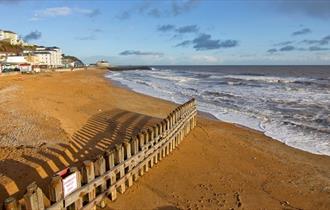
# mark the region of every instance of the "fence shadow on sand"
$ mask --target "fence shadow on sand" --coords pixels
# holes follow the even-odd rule
[[[18,198],[22,197],[27,185],[34,181],[41,187],[44,192],[48,191],[47,186],[50,182],[50,179],[53,174],[69,166],[79,166],[85,160],[94,158],[99,154],[115,144],[123,141],[138,133],[142,129],[158,123],[161,119],[125,110],[117,109],[101,112],[91,117],[84,126],[80,129],[71,137],[71,141],[67,144],[61,144],[53,146],[44,146],[41,148],[36,148],[34,152],[27,154],[23,154],[21,160],[6,159],[0,162],[0,203],[2,203],[4,198],[11,196]]]

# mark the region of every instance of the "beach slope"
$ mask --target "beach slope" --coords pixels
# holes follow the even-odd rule
[[[312,154],[289,147],[258,132],[232,124],[222,122],[199,115],[197,127],[190,133],[175,151],[156,165],[113,203],[108,201],[108,209],[309,209],[330,209],[330,157]],[[55,172],[69,165],[79,165],[84,159],[91,159],[109,146],[105,140],[110,140],[109,144],[122,140],[142,128],[157,121],[173,109],[176,105],[166,101],[136,93],[114,85],[108,80],[104,78],[105,70],[89,70],[84,71],[0,77],[0,113],[1,117],[0,128],[1,143],[0,152],[0,198],[10,195],[19,197],[29,183],[35,179],[44,191],[50,178]],[[78,134],[82,140],[77,146],[77,152],[73,158],[58,156],[61,148],[68,148]],[[98,126],[101,121],[106,127]]]

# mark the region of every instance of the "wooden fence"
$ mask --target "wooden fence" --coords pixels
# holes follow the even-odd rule
[[[85,210],[96,209],[97,206],[101,207],[105,207],[105,198],[107,197],[111,200],[115,200],[117,196],[117,192],[122,193],[136,181],[146,172],[170,153],[178,146],[183,139],[196,125],[196,118],[197,112],[195,100],[193,99],[174,109],[165,119],[151,127],[141,130],[137,135],[132,137],[131,139],[115,145],[104,153],[99,155],[95,160],[85,160],[81,168],[72,167],[53,176],[49,185],[49,192],[47,197],[35,183],[29,185],[23,198],[18,201],[12,197],[7,198],[4,202],[4,206],[6,210],[16,210],[20,209],[33,210],[42,210],[46,209],[53,210],[62,210],[66,209],[71,210],[83,209]]]

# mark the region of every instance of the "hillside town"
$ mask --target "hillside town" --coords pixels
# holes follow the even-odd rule
[[[65,56],[60,48],[55,46],[47,47],[34,45],[26,42],[18,36],[18,34],[14,32],[0,29],[0,73],[13,72],[29,73],[50,70],[62,69],[67,68],[71,69],[74,68],[83,67],[84,65],[80,60],[72,56]]]

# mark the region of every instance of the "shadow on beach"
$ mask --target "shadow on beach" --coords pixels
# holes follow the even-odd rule
[[[83,160],[94,159],[98,154],[102,154],[107,149],[118,143],[130,138],[135,135],[142,129],[153,125],[161,120],[161,119],[137,113],[119,109],[115,109],[107,111],[101,112],[91,117],[83,127],[74,133],[69,144],[61,144],[54,146],[49,146],[45,145],[23,154],[21,160],[5,159],[0,162],[0,204],[7,196],[12,196],[20,199],[23,195],[27,185],[35,181],[42,189],[44,193],[48,192],[47,186],[50,182],[50,177],[57,172],[69,166],[81,166]]]

